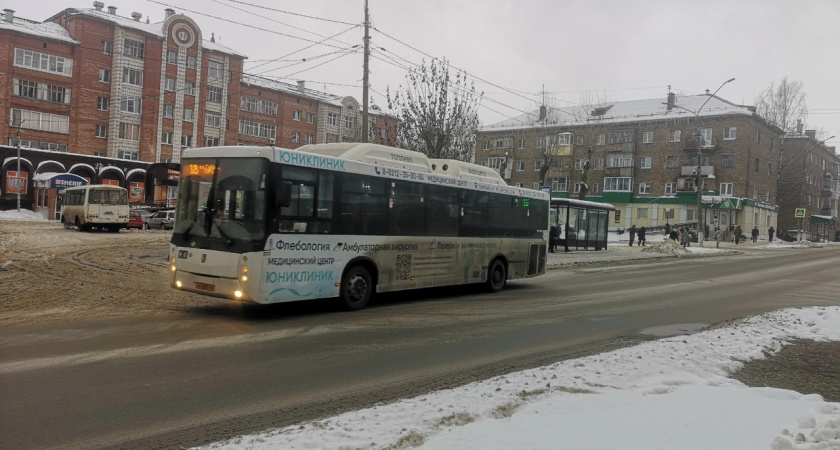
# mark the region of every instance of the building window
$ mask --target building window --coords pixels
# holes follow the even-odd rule
[[[95,137],[99,138],[107,138],[107,126],[105,125],[96,125]]]
[[[166,91],[175,91],[175,79],[171,78],[165,78],[164,89]]]
[[[671,220],[674,220],[675,216],[675,209],[673,208],[664,208],[663,210],[663,214],[664,218],[666,221],[666,223]]]
[[[163,117],[166,118],[174,118],[174,106],[172,105],[164,105]]]
[[[109,107],[109,99],[105,97],[98,97],[97,100],[97,110],[104,111],[108,111]]]
[[[277,117],[278,104],[273,102],[249,97],[241,96],[240,109],[244,111],[252,112]]]
[[[719,195],[724,196],[732,196],[733,194],[733,183],[729,182],[730,183],[720,183],[719,188]]]
[[[265,124],[246,120],[240,120],[239,125],[239,134],[257,137],[276,139],[276,125]]]
[[[189,82],[185,82],[184,87],[184,91],[185,95],[194,96],[195,96],[195,87],[194,83]]]
[[[583,171],[585,164],[586,159],[575,159],[574,164],[575,165],[574,169],[577,171]]]
[[[584,145],[584,136],[581,135],[576,137],[576,145],[580,146]]]
[[[516,161],[515,162],[515,170],[518,171],[524,171],[525,163],[523,160],[518,160]]]
[[[737,135],[737,127],[724,127],[723,139],[726,140],[732,140],[736,139]]]
[[[608,140],[609,144],[633,143],[634,131],[632,130],[617,130],[615,131],[610,131],[608,134]]]
[[[650,183],[648,182],[643,182],[639,183],[639,194],[650,194]]]
[[[292,132],[291,135],[291,142],[294,143],[299,143],[300,141],[300,134],[297,132]]]
[[[45,113],[35,111],[16,109],[11,109],[11,125],[19,128],[44,131],[65,134],[69,134],[69,116],[64,116]]]
[[[205,139],[205,146],[208,147],[219,146],[220,144],[220,139],[221,138],[217,137],[206,136]]]
[[[38,100],[56,103],[70,104],[70,89],[60,86],[52,85],[28,80],[14,79],[13,90],[13,95]]]
[[[605,177],[604,180],[604,192],[632,192],[632,178],[628,177]]]
[[[185,135],[181,135],[181,146],[184,147],[192,147],[192,137],[193,136],[184,134]]]
[[[105,55],[111,55],[112,53],[112,42],[108,41],[101,41],[101,53]]]
[[[542,161],[538,160],[536,161],[535,162],[535,166],[534,171],[540,171],[540,170],[542,166]]]
[[[680,163],[680,158],[677,154],[677,156],[667,156],[666,164],[666,168],[670,169],[677,168],[679,167]]]
[[[518,149],[524,149],[525,147],[525,139],[519,139],[518,142]]]
[[[655,134],[651,131],[646,131],[648,132],[643,132],[643,143],[650,144],[648,143],[653,143],[654,135]]]
[[[120,111],[133,114],[141,114],[142,110],[142,97],[133,97],[123,96],[120,101]]]
[[[552,191],[567,192],[568,190],[568,178],[564,177],[559,177],[555,178],[551,178],[551,187]]]
[[[670,130],[669,133],[669,142],[680,142],[681,134],[681,130]]]
[[[207,86],[207,101],[217,103],[221,103],[223,95],[223,90],[221,87],[213,86]]]
[[[754,170],[757,174],[759,172],[760,160],[760,158],[755,158],[754,161]]]
[[[757,143],[761,143],[761,132],[759,129],[756,134],[756,141]]]
[[[161,134],[161,143],[164,144],[171,145],[172,143],[172,134],[171,132],[163,131]]]
[[[637,219],[647,219],[648,217],[648,208],[638,208],[637,211]]]
[[[110,69],[99,69],[99,82],[106,83],[110,83],[111,76],[111,72]]]
[[[593,170],[603,170],[604,168],[604,159],[602,158],[596,158],[592,160],[593,164],[592,165]]]
[[[142,59],[144,58],[144,43],[142,42],[126,38],[124,41],[124,53],[125,55],[133,58]]]
[[[599,134],[597,138],[596,145],[600,146],[605,145],[605,135],[603,134]]]
[[[183,120],[187,122],[193,122],[194,115],[194,111],[191,109],[187,108],[183,109]]]
[[[42,141],[24,140],[10,139],[8,145],[16,147],[18,144],[22,147],[45,150],[68,153],[68,149],[66,144],[62,144],[46,142]]]
[[[177,64],[178,58],[178,53],[175,51],[167,51],[166,58],[166,62],[169,64]]]
[[[296,121],[300,121],[301,119],[301,111],[295,110],[293,112],[293,120]]]
[[[306,135],[305,136],[305,144],[311,144],[314,142],[314,138],[313,135],[308,134]]]
[[[578,194],[580,193],[581,189],[581,184],[580,182],[576,182],[573,186],[573,193]]]
[[[28,98],[34,99],[38,99],[38,89],[39,83],[34,81],[24,80],[19,79],[15,85],[15,95]]]
[[[722,155],[721,160],[721,166],[724,168],[734,167],[735,159],[735,155]]]
[[[190,56],[189,54],[186,58],[186,65],[188,69],[196,69],[197,61],[195,56]]]
[[[335,113],[328,113],[327,118],[327,124],[330,125],[337,125],[337,114]]]
[[[346,116],[345,119],[345,128],[347,129],[351,129],[353,128],[353,124],[354,122],[353,117],[349,116]]]
[[[119,159],[132,160],[137,161],[135,160],[139,160],[139,153],[138,151],[130,150],[118,150],[118,155],[117,155]]]
[[[614,213],[614,221],[617,223],[619,223],[621,219],[621,211],[619,210],[615,210]]]
[[[205,126],[215,128],[221,128],[221,114],[216,112],[207,111],[205,117]]]
[[[142,86],[143,80],[143,69],[134,69],[125,67],[123,70],[123,83],[139,86]]]
[[[314,123],[314,113],[308,112],[306,115],[306,122],[310,124]]]
[[[382,130],[381,128],[381,138],[383,139],[387,139],[388,137],[388,130],[383,128]]]
[[[73,61],[72,59],[24,49],[16,48],[15,55],[14,66],[21,67],[37,71],[53,73],[69,77],[72,76]]]
[[[139,141],[140,139],[140,127],[141,126],[127,123],[120,123],[119,138],[124,140]]]
[[[767,163],[767,175],[772,175],[772,163]]]
[[[669,183],[665,183],[665,187],[664,192],[665,195],[675,195],[677,192],[677,183],[675,182],[667,182]]]
[[[484,140],[483,143],[482,149],[485,150],[489,150],[490,148],[490,144],[488,140]]]
[[[620,153],[609,154],[607,161],[607,167],[610,168],[633,167],[632,155]]]
[[[641,169],[651,169],[652,165],[652,157],[648,156],[646,156],[640,158],[640,165]]]
[[[224,75],[223,63],[215,61],[208,61],[208,77],[218,79],[222,79]]]

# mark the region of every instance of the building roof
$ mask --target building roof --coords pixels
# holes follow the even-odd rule
[[[0,30],[7,30],[14,31],[36,37],[51,39],[73,45],[80,45],[80,42],[71,38],[67,30],[57,23],[51,22],[40,22],[18,17],[14,17],[11,23],[0,17]]]
[[[694,117],[695,113],[702,117],[729,115],[737,115],[754,116],[752,107],[734,104],[716,96],[704,94],[691,96],[677,97],[675,107],[669,110],[665,97],[661,98],[614,102],[610,102],[590,108],[605,110],[602,115],[596,116],[580,105],[558,108],[548,108],[546,126],[578,126],[594,123],[619,123]],[[539,108],[531,112],[482,127],[481,132],[534,128],[541,125]]]

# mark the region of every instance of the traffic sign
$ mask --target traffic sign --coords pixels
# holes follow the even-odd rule
[[[540,186],[540,190],[544,192],[551,192],[551,186],[543,185],[544,186]]]
[[[795,211],[795,218],[805,218],[806,210],[805,208],[796,208]]]

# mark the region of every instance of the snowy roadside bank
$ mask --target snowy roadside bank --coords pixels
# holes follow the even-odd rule
[[[840,306],[786,309],[744,319],[736,325],[708,330],[691,335],[666,338],[602,354],[562,362],[401,401],[259,434],[239,437],[205,448],[260,449],[341,449],[382,448],[467,449],[554,448],[587,449],[620,448],[627,450],[678,448],[685,450],[728,449],[814,450],[840,448],[840,403],[826,402],[820,395],[773,388],[751,388],[728,376],[751,360],[764,358],[795,340],[840,341]]]

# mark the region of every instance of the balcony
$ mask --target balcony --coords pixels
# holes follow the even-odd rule
[[[558,156],[567,156],[572,154],[572,145],[561,144],[559,145],[550,145],[546,147],[546,154]]]
[[[635,149],[635,145],[631,141],[627,143],[613,143],[607,144],[606,150],[609,152],[615,152],[632,153]]]
[[[696,151],[698,147],[698,140],[693,138],[689,138],[684,140],[684,150],[691,151]],[[707,139],[702,147],[702,151],[713,151],[717,149],[718,142],[718,138],[712,138],[711,142]]]
[[[681,176],[683,177],[696,176],[696,172],[697,166],[681,166]],[[714,178],[715,176],[714,170],[714,166],[701,166],[701,177]]]
[[[634,167],[606,167],[605,170],[605,176],[612,177],[633,177],[634,171]]]

